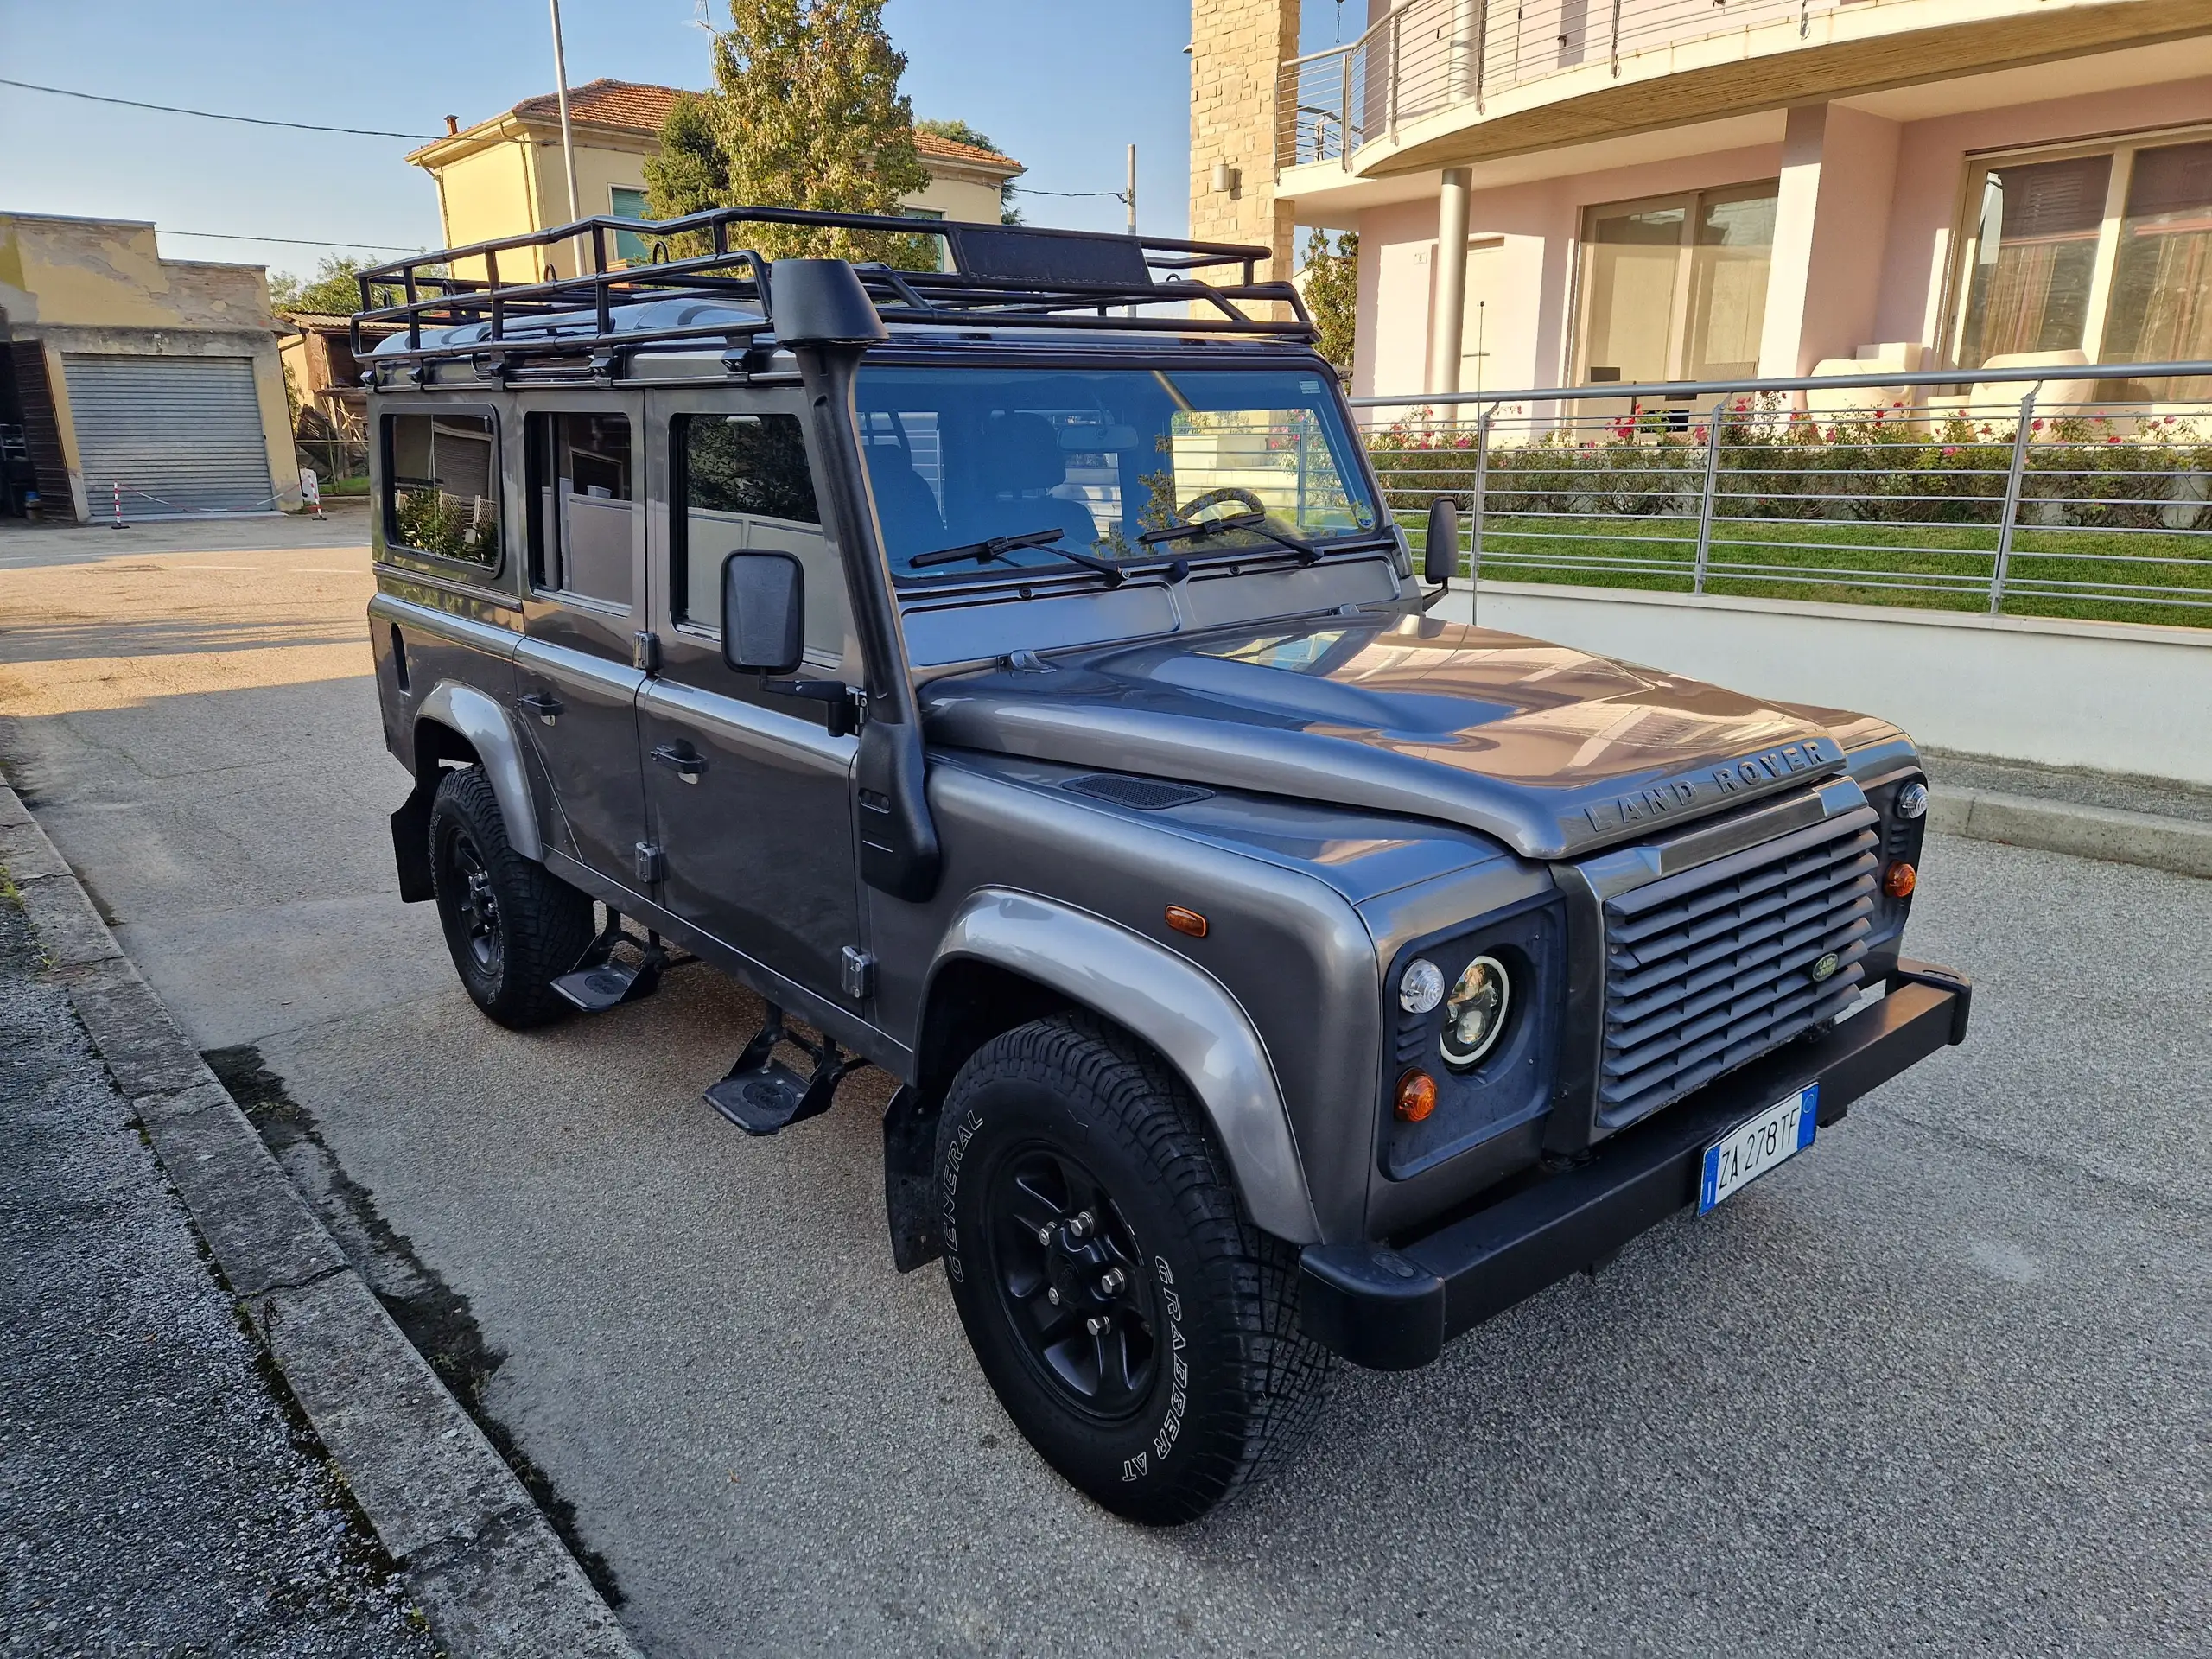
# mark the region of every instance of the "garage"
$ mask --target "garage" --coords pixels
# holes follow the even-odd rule
[[[105,513],[119,483],[126,517],[148,518],[175,513],[268,511],[276,505],[251,359],[242,356],[161,356],[63,353],[63,370],[87,496],[95,515]]]

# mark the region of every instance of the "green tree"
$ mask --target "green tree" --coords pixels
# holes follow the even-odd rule
[[[991,139],[976,130],[963,120],[930,119],[915,123],[916,130],[956,143],[969,145],[995,154],[1003,154]],[[1020,210],[1014,201],[1018,188],[1012,178],[1000,186],[1001,224],[1016,225],[1023,222]]]
[[[731,26],[713,38],[713,90],[675,105],[662,131],[663,154],[645,162],[650,213],[668,218],[717,206],[763,205],[859,213],[896,213],[903,196],[925,188],[930,177],[915,152],[911,102],[898,89],[906,60],[893,48],[880,16],[886,0],[728,0]],[[916,269],[937,264],[935,239],[798,226],[747,226],[744,241],[770,258],[810,256],[881,260]]]
[[[1345,372],[1352,367],[1356,328],[1357,279],[1357,234],[1349,232],[1335,238],[1333,248],[1326,232],[1314,229],[1304,250],[1301,292],[1319,333],[1318,349],[1326,359]]]
[[[273,272],[267,280],[273,310],[348,316],[360,308],[357,276],[363,265],[357,258],[326,257],[321,259],[312,277],[303,277],[289,272]]]

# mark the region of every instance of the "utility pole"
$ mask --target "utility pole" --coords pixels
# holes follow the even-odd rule
[[[1126,220],[1128,233],[1134,237],[1137,232],[1137,146],[1132,143],[1128,146],[1126,189],[1123,198],[1127,211]]]
[[[571,223],[582,218],[580,207],[559,0],[549,0],[556,80],[556,91],[569,216]],[[575,275],[583,274],[583,241],[580,236],[575,242]]]

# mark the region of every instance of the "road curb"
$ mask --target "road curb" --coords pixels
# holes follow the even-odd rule
[[[0,867],[13,882],[49,963],[237,1300],[431,1625],[442,1649],[454,1656],[545,1655],[638,1658],[613,1614],[495,1449],[399,1329],[287,1177],[246,1117],[120,949],[76,876],[12,790],[0,782]]]
[[[2152,868],[2212,879],[2212,824],[2080,804],[1982,791],[1945,789],[1939,785],[1931,791],[1929,827],[1939,833]]]

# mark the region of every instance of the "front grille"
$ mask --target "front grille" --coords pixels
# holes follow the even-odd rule
[[[1612,1128],[1654,1111],[1836,1014],[1858,994],[1874,909],[1879,844],[1877,813],[1863,806],[1837,818],[1610,898],[1604,902],[1607,955],[1603,1057],[1598,1089],[1600,1116]],[[1815,980],[1813,967],[1832,951],[1839,963],[1825,978]]]

